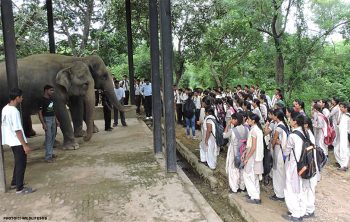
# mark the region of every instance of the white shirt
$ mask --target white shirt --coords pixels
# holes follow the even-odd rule
[[[141,95],[141,87],[137,84],[135,84],[134,88],[135,86],[135,95]]]
[[[121,87],[117,88],[114,89],[118,102],[119,101],[123,98],[125,98],[125,90]]]
[[[21,144],[18,138],[17,139],[16,131],[21,130],[25,142],[27,143],[27,140],[24,133],[21,121],[21,118],[18,109],[14,106],[7,105],[3,108],[1,118],[2,123],[1,127],[2,135],[2,144],[5,145],[13,146],[17,146],[21,145]]]
[[[195,104],[196,108],[197,109],[201,109],[201,97],[199,96],[195,97],[197,96],[193,97],[193,100]]]
[[[129,89],[129,80],[125,80],[125,79],[120,82],[120,87],[124,89],[126,91],[130,90]]]

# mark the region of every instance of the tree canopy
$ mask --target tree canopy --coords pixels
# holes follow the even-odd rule
[[[205,87],[222,86],[231,88],[237,84],[257,84],[269,91],[273,91],[275,87],[283,88],[287,99],[299,98],[309,101],[316,98],[328,98],[335,95],[347,100],[350,94],[350,22],[350,1],[345,0],[188,0],[173,0],[172,5],[172,15],[174,58],[174,82],[184,87]],[[78,56],[97,54],[101,56],[114,75],[118,77],[128,73],[125,10],[125,0],[94,1],[90,0],[68,0],[66,1],[53,1],[55,34],[57,53]],[[48,52],[48,41],[45,0],[14,0],[13,4],[17,47],[17,57],[22,57],[33,54]],[[138,77],[150,77],[148,1],[131,0],[135,74]],[[2,44],[1,45],[1,59],[5,59]],[[339,36],[337,41],[332,40],[331,36]]]

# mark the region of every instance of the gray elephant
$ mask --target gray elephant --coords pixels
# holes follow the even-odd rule
[[[64,146],[68,149],[75,149],[79,147],[74,138],[74,134],[66,106],[67,103],[70,108],[74,125],[78,125],[75,128],[79,129],[79,123],[82,118],[83,108],[81,104],[85,104],[85,110],[87,130],[84,140],[90,140],[93,130],[93,116],[95,99],[94,88],[98,88],[106,90],[109,94],[110,99],[116,108],[123,109],[122,105],[118,102],[115,96],[111,77],[100,57],[96,56],[91,56],[83,58],[74,57],[51,54],[41,54],[31,56],[18,60],[18,70],[19,86],[23,91],[24,100],[22,104],[23,125],[27,137],[36,133],[32,130],[30,115],[37,113],[38,109],[37,102],[41,99],[43,86],[49,83],[55,87],[55,93],[54,102],[57,113],[57,117],[61,124],[61,128],[64,138]],[[7,102],[8,89],[7,86],[5,64],[1,62],[0,67],[0,106],[3,107]],[[62,75],[62,78],[58,77]]]

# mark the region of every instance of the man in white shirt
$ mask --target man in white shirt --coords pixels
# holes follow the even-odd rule
[[[145,103],[144,105],[146,117],[146,120],[151,119],[152,119],[152,85],[148,79],[145,79],[145,83],[143,85],[141,89],[141,91],[145,99]]]
[[[121,104],[125,104],[124,102],[125,96],[125,92],[124,88],[120,87],[119,81],[117,80],[114,82],[115,88],[114,90],[118,101],[120,101]],[[118,118],[120,112],[120,114],[121,122],[123,126],[127,126],[125,119],[125,112],[121,111],[120,111],[114,107],[114,120],[113,127],[116,127],[118,124]]]
[[[129,84],[129,80],[127,79],[127,75],[125,75],[123,76],[124,80],[120,81],[120,87],[124,89],[125,93],[124,103],[122,104],[127,105],[128,105],[129,99],[129,88],[130,88]]]
[[[16,107],[22,102],[23,98],[21,89],[15,88],[10,90],[9,94],[9,98],[10,102],[2,109],[1,121],[2,143],[4,145],[9,145],[12,150],[14,155],[15,165],[13,173],[13,177],[11,183],[11,188],[16,188],[16,194],[28,194],[36,191],[29,187],[24,187],[24,177],[26,168],[27,160],[27,155],[31,150],[27,143],[27,140],[24,133],[20,113]]]
[[[137,109],[136,108],[136,113],[139,114],[140,114],[141,98],[142,97],[141,92],[141,88],[140,81],[141,80],[137,79],[136,78],[134,87],[135,89],[135,101]]]

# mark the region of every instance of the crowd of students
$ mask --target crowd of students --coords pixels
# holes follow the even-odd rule
[[[274,195],[269,198],[275,201],[285,201],[288,211],[287,215],[281,215],[286,219],[292,221],[300,221],[304,218],[315,217],[315,191],[317,183],[320,179],[321,168],[316,157],[316,150],[323,152],[328,159],[328,148],[333,147],[337,166],[340,171],[347,171],[350,152],[349,134],[350,130],[350,105],[334,97],[331,101],[321,99],[312,101],[310,115],[306,115],[304,102],[298,99],[294,100],[292,107],[288,107],[284,101],[283,92],[277,88],[272,98],[257,86],[244,86],[238,85],[232,91],[221,88],[203,90],[179,89],[174,85],[174,93],[178,123],[187,126],[186,134],[190,139],[190,128],[192,128],[192,138],[196,139],[194,127],[199,127],[201,131],[200,144],[200,162],[212,169],[217,168],[217,158],[221,148],[217,141],[220,132],[228,140],[227,147],[226,170],[231,193],[247,191],[247,202],[254,204],[261,204],[260,191],[260,181],[265,177],[272,177]],[[316,174],[305,180],[297,169],[305,149],[305,140],[313,145],[315,158]],[[225,128],[222,133],[219,129],[218,124]]]

